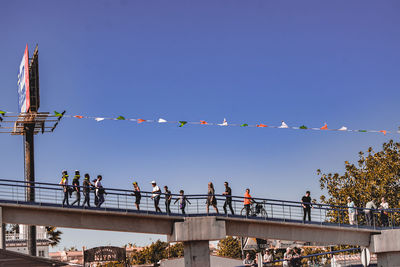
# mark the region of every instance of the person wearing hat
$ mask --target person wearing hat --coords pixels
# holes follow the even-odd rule
[[[90,209],[90,191],[92,186],[93,188],[93,184],[90,181],[90,177],[88,173],[87,172],[84,176],[83,187],[83,192],[84,198],[83,206],[84,208],[86,202],[87,204],[87,205]]]
[[[80,177],[80,173],[77,169],[75,172],[75,175],[72,182],[73,190],[74,193],[76,198],[74,202],[71,205],[73,206],[76,202],[79,207],[80,205],[80,185],[79,181]]]
[[[68,178],[69,176],[66,170],[63,170],[62,173],[62,178],[59,184],[61,185],[63,190],[64,196],[62,204],[64,207],[65,203],[68,207],[69,205],[69,195]]]
[[[132,194],[133,195],[135,196],[135,205],[138,211],[139,209],[140,211],[140,205],[139,207],[140,203],[141,197],[140,189],[137,182],[136,181],[132,183],[134,188],[134,190]]]
[[[154,201],[154,205],[156,213],[157,212],[162,212],[158,205],[159,205],[159,203],[161,195],[161,190],[157,185],[155,181],[153,180],[151,183],[153,188],[152,193],[151,199],[155,200]]]

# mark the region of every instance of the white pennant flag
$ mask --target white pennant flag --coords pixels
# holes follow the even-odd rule
[[[220,126],[228,126],[228,124],[226,118],[224,118],[224,120],[222,124],[217,124]]]
[[[104,120],[106,118],[95,118],[96,121],[99,122]]]
[[[342,131],[346,131],[349,129],[347,127],[343,126],[339,129],[337,130]]]
[[[289,128],[287,124],[283,121],[282,122],[282,123],[280,127],[278,128]]]
[[[165,119],[159,118],[158,121],[158,123],[166,123],[167,121]]]

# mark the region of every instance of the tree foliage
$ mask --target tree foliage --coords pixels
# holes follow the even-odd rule
[[[400,143],[395,143],[392,139],[388,143],[384,143],[381,151],[375,152],[371,147],[365,152],[359,152],[359,158],[356,164],[345,161],[345,171],[343,175],[336,173],[324,173],[320,170],[316,170],[320,178],[320,188],[327,191],[328,197],[321,195],[321,202],[330,205],[346,205],[346,201],[347,197],[351,197],[354,202],[356,207],[364,207],[368,201],[373,200],[375,204],[379,204],[382,197],[386,198],[390,208],[399,208],[399,198],[398,194],[400,177]],[[335,212],[330,214],[332,220],[337,220],[340,216]],[[344,215],[342,219],[347,220]]]
[[[241,247],[239,239],[235,237],[229,236],[224,239],[220,240],[217,247],[217,255],[226,257],[238,259],[241,258]]]
[[[61,236],[62,232],[56,229],[58,228],[51,226],[45,226],[46,230],[49,237],[50,243],[51,246],[53,247],[59,244],[61,240]]]
[[[184,250],[183,243],[177,243],[173,245],[169,246],[168,242],[163,242],[159,240],[146,247],[142,250],[137,250],[132,253],[129,260],[131,264],[152,264],[156,263],[162,259],[180,257],[184,256]]]

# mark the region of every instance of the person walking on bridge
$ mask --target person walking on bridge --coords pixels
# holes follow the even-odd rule
[[[160,208],[159,207],[159,203],[161,196],[161,189],[157,186],[156,181],[153,180],[151,183],[153,188],[152,193],[151,199],[155,200],[154,201],[154,205],[156,213],[157,212],[162,212]]]
[[[99,208],[101,207],[101,206],[104,202],[105,201],[104,194],[106,194],[105,190],[101,183],[102,177],[101,175],[98,175],[95,184],[96,191],[95,191],[98,198],[98,202],[96,206]]]
[[[227,207],[228,205],[232,214],[233,215],[234,215],[234,211],[232,207],[232,191],[227,182],[224,183],[225,187],[225,192],[223,192],[223,196],[224,194],[226,198],[223,207],[225,214],[227,214]]]
[[[303,209],[303,224],[305,221],[308,214],[308,221],[311,221],[311,210],[312,206],[311,202],[310,191],[307,191],[305,195],[306,196],[303,196],[301,201]]]
[[[140,211],[140,207],[141,195],[140,189],[137,182],[133,182],[133,184],[134,190],[132,195],[136,196],[135,197],[135,205],[138,211],[139,209]]]
[[[166,209],[166,213],[169,214],[171,213],[170,206],[172,198],[172,195],[170,190],[168,190],[168,186],[164,186],[165,203]]]
[[[68,207],[69,205],[69,193],[68,178],[69,176],[66,170],[63,170],[62,173],[62,178],[59,184],[62,186],[64,198],[63,199],[62,205],[64,206],[66,204]]]
[[[90,191],[93,186],[90,181],[90,177],[88,173],[87,172],[84,176],[84,180],[82,184],[83,184],[83,189],[84,201],[82,206],[85,207],[85,202],[90,209]]]
[[[206,203],[207,206],[206,207],[207,215],[209,212],[209,207],[211,204],[219,215],[219,213],[217,205],[217,200],[215,196],[215,190],[212,182],[209,182],[208,185],[208,195]]]
[[[186,202],[190,204],[191,204],[189,200],[188,200],[184,194],[184,190],[180,190],[180,194],[179,198],[175,200],[174,205],[178,200],[179,202],[179,207],[181,210],[182,214],[186,214],[185,213]]]
[[[75,172],[75,175],[72,182],[73,190],[73,191],[75,195],[75,200],[71,205],[73,206],[76,202],[79,207],[80,205],[80,185],[79,181],[80,177],[80,173],[77,169]]]
[[[251,208],[251,203],[252,205],[253,200],[250,194],[250,190],[251,189],[247,188],[244,196],[244,206],[246,209],[246,216],[249,216]]]

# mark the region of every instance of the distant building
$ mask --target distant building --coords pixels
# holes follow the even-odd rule
[[[19,253],[28,254],[28,246],[27,239],[28,235],[27,230],[27,225],[19,225],[19,233],[6,233],[6,249],[10,251],[19,252]],[[36,254],[37,256],[42,257],[49,258],[49,247],[51,242],[48,238],[46,228],[43,226],[36,226],[37,235],[37,239],[36,244],[37,249]]]

